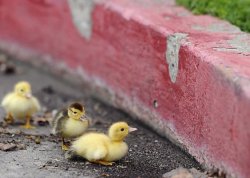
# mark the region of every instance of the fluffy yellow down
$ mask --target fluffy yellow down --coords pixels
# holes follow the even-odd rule
[[[92,162],[92,161],[101,160],[110,162],[112,161],[116,161],[122,158],[127,154],[128,148],[127,144],[126,143],[122,141],[116,142],[112,142],[108,136],[104,134],[98,133],[90,133],[85,135],[84,135],[74,142],[73,143],[72,148],[77,151],[76,152],[78,156],[79,155],[83,157]]]
[[[72,143],[70,150],[71,150],[76,153],[75,154],[84,158],[91,162],[99,163],[105,165],[112,165],[112,161],[116,161],[122,158],[126,155],[128,151],[128,147],[126,143],[122,140],[129,134],[127,133],[137,130],[136,128],[130,128],[126,122],[118,122],[111,125],[108,135],[107,135],[100,133],[91,133],[85,134]]]
[[[4,108],[7,111],[5,112],[11,113],[14,118],[19,119],[26,119],[24,118],[28,115],[30,116],[40,110],[40,105],[38,101],[35,97],[27,98],[18,95],[14,92],[12,93],[10,93],[3,98],[2,103],[1,103]]]
[[[68,119],[67,119],[64,125],[63,131],[62,134],[63,137],[68,138],[77,137],[84,133],[87,130],[88,126],[88,120],[83,121],[81,120],[77,120],[70,118]]]

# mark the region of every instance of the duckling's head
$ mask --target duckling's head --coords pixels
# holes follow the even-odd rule
[[[73,119],[78,120],[84,120],[85,118],[85,111],[83,106],[79,103],[75,103],[71,104],[68,108],[68,116]]]
[[[129,133],[138,130],[135,128],[129,127],[129,125],[125,122],[117,122],[113,124],[112,124],[110,128],[109,129],[109,137],[110,137],[112,141],[122,141]]]
[[[28,99],[30,99],[32,96],[31,86],[28,82],[24,81],[20,81],[22,82],[19,82],[15,85],[14,90],[14,91],[18,96],[25,97]]]

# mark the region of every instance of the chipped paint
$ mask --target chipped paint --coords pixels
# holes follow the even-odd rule
[[[156,100],[154,100],[153,103],[154,108],[158,108],[158,101]]]
[[[191,16],[193,14],[188,11],[180,11],[182,12],[178,12],[177,15],[179,17],[184,17]]]
[[[84,38],[88,40],[91,38],[92,30],[92,11],[94,7],[94,4],[93,0],[68,0],[68,2],[71,12],[74,24],[80,33]]]
[[[250,35],[246,33],[241,33],[237,35],[235,35],[232,39],[225,41],[231,46],[227,47],[219,46],[221,47],[213,47],[213,49],[218,50],[216,51],[227,52],[236,53],[248,56],[249,54],[250,56]]]
[[[250,35],[245,33],[243,33],[239,35],[236,35],[233,39],[229,40],[228,41],[230,45],[234,48],[236,48],[237,51],[243,53],[250,53]]]
[[[197,24],[193,25],[192,24],[192,29],[199,31],[214,32],[222,32],[235,33],[240,32],[240,29],[238,27],[234,26],[227,22],[222,22],[218,23],[214,23],[210,24],[207,26],[202,26]]]
[[[176,33],[172,35],[169,35],[167,38],[167,44],[166,57],[166,61],[168,64],[170,78],[173,83],[177,82],[176,81],[177,76],[178,72],[179,58],[179,53],[181,42],[181,40],[185,39],[187,36],[187,34],[181,33]]]

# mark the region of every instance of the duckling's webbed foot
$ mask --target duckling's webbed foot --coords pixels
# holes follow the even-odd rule
[[[8,124],[12,124],[14,121],[13,117],[11,113],[8,113],[6,117],[5,116],[4,121]]]
[[[68,146],[64,139],[62,136],[62,146],[61,147],[63,151],[65,151],[69,150],[69,144]]]
[[[30,120],[31,118],[32,117],[28,116],[26,118],[26,124],[20,127],[27,129],[34,129],[35,127],[30,124]]]
[[[22,125],[21,127],[27,129],[35,129],[35,127],[29,124],[24,124],[26,125]]]
[[[111,162],[99,160],[97,161],[93,161],[93,163],[95,163],[107,166],[111,166],[115,163],[113,162]]]
[[[63,151],[65,151],[69,150],[69,146],[65,145],[67,144],[62,144],[61,148],[62,148]]]

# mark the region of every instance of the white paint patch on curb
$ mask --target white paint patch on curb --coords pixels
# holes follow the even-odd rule
[[[226,41],[226,43],[230,45],[230,47],[224,47],[222,46],[218,47],[214,47],[212,48],[218,51],[227,52],[236,53],[248,56],[250,55],[250,35],[246,33],[241,33],[236,35],[231,39]]]
[[[92,30],[92,12],[94,7],[94,3],[93,0],[68,0],[68,2],[71,12],[74,23],[80,33],[84,38],[88,40],[91,38]]]
[[[181,33],[174,33],[176,34],[169,35],[167,38],[167,44],[166,57],[166,61],[168,64],[170,78],[173,83],[177,82],[176,81],[177,76],[178,72],[179,57],[179,53],[181,42],[181,40],[186,38],[187,36],[187,34]]]
[[[238,28],[239,27],[234,26],[227,22],[221,22],[217,23],[213,23],[206,26],[202,26],[197,24],[193,25],[192,24],[192,29],[200,31],[211,32],[216,32],[233,33],[238,33],[242,31]]]
[[[245,53],[250,53],[250,35],[246,33],[241,33],[243,34],[238,35],[231,40],[228,41],[231,46],[237,49],[238,52]]]

